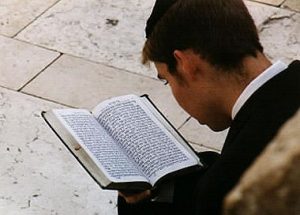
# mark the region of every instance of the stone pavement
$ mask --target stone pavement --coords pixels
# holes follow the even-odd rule
[[[101,190],[69,153],[58,139],[45,124],[40,116],[40,111],[60,107],[79,107],[91,109],[100,101],[113,96],[133,93],[138,94],[148,93],[161,110],[192,144],[196,150],[220,150],[227,131],[215,134],[203,126],[199,126],[195,120],[188,120],[188,115],[177,106],[168,88],[155,79],[155,70],[140,65],[140,54],[144,39],[144,24],[155,0],[91,0],[87,1],[75,0],[1,0],[0,5],[0,161],[0,214],[15,215],[22,214],[57,214],[61,215],[76,214],[116,214],[116,192]],[[300,0],[259,0],[255,1],[245,1],[255,20],[266,52],[272,61],[279,59],[287,63],[296,58],[300,59]]]

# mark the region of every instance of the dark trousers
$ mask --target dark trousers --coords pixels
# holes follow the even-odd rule
[[[127,204],[123,198],[119,196],[118,199],[118,214],[121,215],[165,215],[174,214],[173,211],[173,204],[168,203],[164,203],[152,202],[150,200],[146,200],[142,202],[135,204]]]

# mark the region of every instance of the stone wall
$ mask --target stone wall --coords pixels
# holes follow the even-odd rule
[[[297,114],[283,126],[278,135],[249,169],[244,175],[239,183],[227,197],[224,203],[224,215],[240,215],[277,214],[300,215],[300,109]]]

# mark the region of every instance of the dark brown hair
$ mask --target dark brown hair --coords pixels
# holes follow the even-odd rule
[[[150,61],[166,63],[172,73],[176,71],[176,61],[173,55],[174,50],[182,50],[191,49],[202,57],[215,67],[225,70],[230,70],[240,66],[243,59],[247,56],[252,56],[256,57],[257,52],[263,52],[263,48],[260,44],[255,24],[245,5],[242,0],[178,0],[172,4],[155,25],[144,46],[143,53],[143,63]]]

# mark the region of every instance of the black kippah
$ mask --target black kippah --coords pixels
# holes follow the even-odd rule
[[[147,21],[145,32],[146,32],[146,38],[150,38],[149,37],[153,30],[155,26],[160,19],[165,13],[177,0],[156,0],[156,1],[151,14],[148,20]]]

